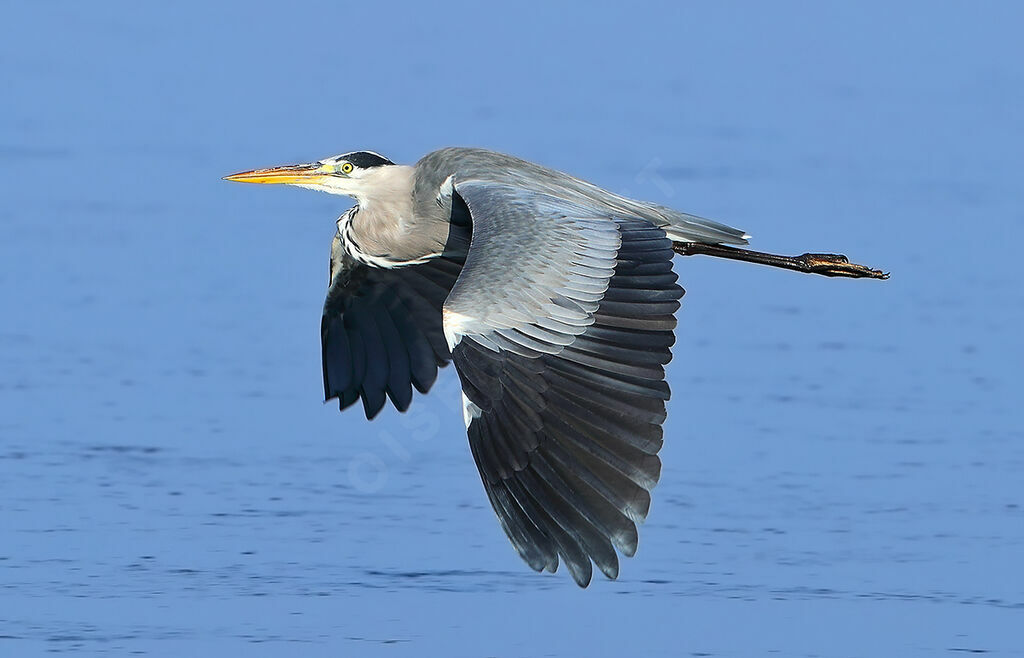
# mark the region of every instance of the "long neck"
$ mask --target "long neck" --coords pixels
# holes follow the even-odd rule
[[[447,235],[447,226],[438,226],[435,218],[419,217],[415,211],[413,193],[414,169],[407,166],[392,165],[376,168],[365,175],[367,189],[373,191],[354,196],[358,202],[358,209],[351,221],[351,239],[357,249],[373,264],[384,266],[413,263],[439,254],[443,249]]]

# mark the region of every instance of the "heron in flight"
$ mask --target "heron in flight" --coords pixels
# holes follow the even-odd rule
[[[461,382],[463,413],[471,450],[490,503],[515,550],[533,570],[555,572],[561,560],[581,588],[590,584],[594,564],[610,580],[619,574],[618,552],[631,557],[638,547],[637,525],[645,519],[661,468],[662,426],[670,393],[665,377],[682,290],[673,271],[672,255],[702,253],[833,276],[885,278],[884,274],[826,253],[787,257],[742,250],[749,237],[744,231],[655,204],[626,198],[569,175],[507,155],[475,148],[446,148],[428,154],[412,166],[399,165],[372,151],[351,152],[310,163],[247,171],[225,177],[238,182],[287,184],[355,198],[356,204],[340,216],[331,249],[329,284],[321,325],[324,397],[338,400],[342,410],[361,400],[368,420],[377,415],[389,399],[399,412],[408,409],[415,390],[427,394],[440,368],[452,361]]]

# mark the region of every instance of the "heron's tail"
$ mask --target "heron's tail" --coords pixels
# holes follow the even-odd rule
[[[665,219],[663,227],[668,237],[675,242],[692,242],[714,244],[746,245],[750,236],[745,231],[711,220],[659,206],[656,211]]]

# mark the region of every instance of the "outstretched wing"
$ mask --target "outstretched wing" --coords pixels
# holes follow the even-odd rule
[[[683,293],[672,270],[672,247],[663,229],[641,219],[609,215],[607,210],[495,182],[469,180],[456,183],[455,190],[468,205],[474,223],[471,244],[463,270],[444,305],[444,329],[462,385],[468,437],[488,497],[514,547],[533,569],[555,571],[561,557],[580,587],[590,583],[593,562],[610,579],[618,575],[617,549],[630,557],[637,548],[637,524],[645,519],[660,470],[659,452],[669,390],[663,374],[674,338],[674,314]]]
[[[361,398],[367,418],[374,418],[389,397],[397,410],[406,411],[411,401],[413,387],[425,394],[436,379],[438,367],[447,364],[451,357],[443,335],[441,309],[462,268],[461,259],[440,257],[423,264],[389,269],[370,267],[356,261],[345,252],[340,236],[336,235],[332,247],[330,282],[321,323],[322,356],[325,399],[337,398],[343,410]]]

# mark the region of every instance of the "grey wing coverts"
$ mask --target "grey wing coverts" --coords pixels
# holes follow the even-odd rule
[[[629,557],[637,548],[637,523],[645,519],[661,465],[658,457],[669,390],[663,374],[674,341],[675,313],[683,293],[672,270],[672,246],[663,229],[643,219],[617,214],[599,206],[491,181],[473,179],[455,182],[455,192],[465,200],[473,220],[472,242],[463,270],[444,306],[445,331],[462,384],[469,442],[488,496],[502,526],[522,558],[535,570],[555,571],[561,558],[581,587],[590,583],[593,563],[610,579],[618,575],[617,549]]]

